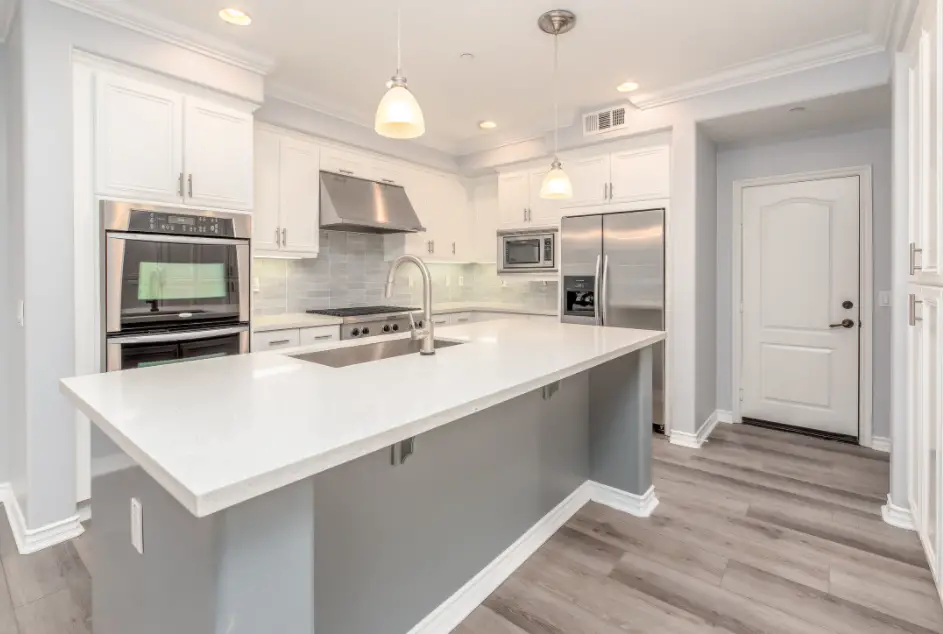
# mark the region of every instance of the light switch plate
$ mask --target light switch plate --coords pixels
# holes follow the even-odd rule
[[[891,304],[891,295],[890,291],[879,291],[879,306],[884,307],[889,307]]]
[[[130,524],[131,530],[131,537],[132,545],[139,554],[143,555],[143,506],[139,499],[135,498],[131,498],[130,511],[131,509],[131,520]]]

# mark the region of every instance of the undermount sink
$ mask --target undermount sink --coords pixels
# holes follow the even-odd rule
[[[297,359],[336,368],[371,362],[394,357],[419,353],[421,348],[421,340],[395,339],[375,343],[343,348],[338,348],[290,356]],[[435,349],[451,347],[462,344],[463,342],[435,339],[434,344]]]

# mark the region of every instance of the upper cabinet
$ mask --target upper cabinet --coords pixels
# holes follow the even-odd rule
[[[252,182],[253,118],[248,106],[243,110],[192,97],[159,85],[106,72],[98,72],[96,76],[95,133],[96,194],[146,201],[248,211],[252,206]]]
[[[562,203],[563,208],[586,206],[601,205],[609,202],[610,164],[610,155],[604,155],[570,160],[565,164],[564,169],[569,176],[573,187],[573,198]]]
[[[647,200],[665,199],[670,197],[670,150],[665,146],[627,150],[586,158],[572,159],[566,162],[564,168],[570,176],[573,184],[574,194],[572,199],[563,202],[562,208],[569,209]]]
[[[541,185],[550,168],[539,168],[499,174],[499,230],[524,230],[557,225],[560,217],[560,206],[556,201],[541,199],[540,194]]]
[[[255,207],[253,217],[253,239],[255,256],[275,255],[301,257],[316,257],[319,251],[320,148],[315,144],[291,134],[278,132],[267,128],[258,128],[255,137]]]

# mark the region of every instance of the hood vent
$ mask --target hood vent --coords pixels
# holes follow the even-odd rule
[[[325,172],[320,172],[320,223],[322,229],[328,230],[378,234],[412,233],[425,231],[403,186],[376,182],[355,177]]]

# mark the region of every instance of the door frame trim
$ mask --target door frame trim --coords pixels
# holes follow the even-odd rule
[[[872,165],[859,166],[751,179],[738,180],[733,183],[733,204],[731,228],[733,245],[731,283],[732,335],[731,379],[733,423],[742,423],[741,402],[743,341],[741,304],[742,300],[742,238],[743,194],[745,189],[753,187],[786,184],[805,181],[852,177],[859,177],[859,292],[861,328],[859,334],[859,445],[871,448],[873,435],[872,409],[873,405],[872,373],[873,335],[873,242],[872,238],[873,206]]]

